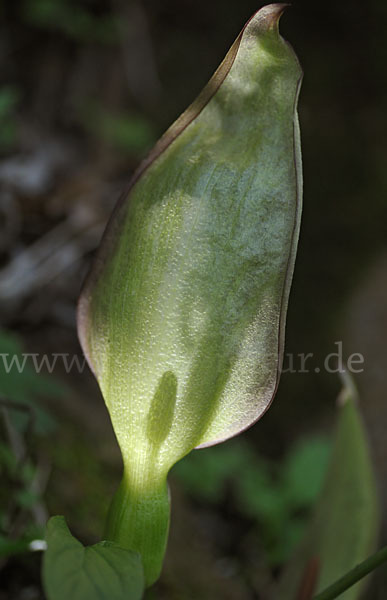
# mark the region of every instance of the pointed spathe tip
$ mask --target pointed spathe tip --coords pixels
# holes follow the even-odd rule
[[[353,402],[356,404],[358,401],[358,394],[356,386],[352,377],[348,371],[342,368],[340,369],[339,374],[342,384],[342,388],[340,393],[337,399],[338,406],[343,406],[349,402]]]
[[[255,17],[260,27],[261,28],[267,31],[274,29],[278,27],[279,20],[282,15],[287,7],[292,6],[288,3],[273,3],[275,4],[270,4],[263,7],[256,13]]]
[[[243,31],[245,30],[249,30],[253,33],[260,35],[264,35],[268,33],[278,33],[278,29],[279,21],[286,8],[291,5],[288,3],[275,3],[264,6],[256,12],[246,24]]]

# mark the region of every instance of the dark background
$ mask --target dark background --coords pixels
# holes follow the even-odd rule
[[[117,197],[136,166],[167,126],[186,108],[212,74],[247,19],[263,4],[248,0],[235,2],[130,0],[3,0],[0,6],[0,292],[1,321],[0,352],[58,353],[81,354],[75,327],[75,305],[89,262]],[[344,359],[355,352],[364,355],[364,371],[356,377],[383,499],[384,495],[387,409],[386,403],[387,263],[386,241],[387,203],[387,4],[381,0],[364,3],[295,1],[281,19],[281,32],[297,52],[305,73],[299,107],[304,159],[304,216],[287,323],[286,353],[314,353],[309,373],[284,373],[275,402],[263,419],[244,435],[243,444],[274,471],[297,441],[330,436],[335,416],[335,398],[341,386],[337,375],[322,368],[324,358],[342,342]],[[43,422],[33,431],[19,430],[17,448],[26,454],[35,472],[24,479],[2,466],[2,534],[18,538],[43,525],[47,514],[65,514],[75,534],[88,543],[99,539],[107,506],[120,476],[120,458],[102,399],[90,371],[66,373],[59,361],[51,376],[44,368],[37,381],[0,375],[0,396],[18,400],[41,411]],[[225,455],[216,455],[215,475],[222,480],[217,498],[190,490],[186,480],[204,466],[192,464],[188,475],[172,477],[174,512],[166,568],[153,598],[251,599],[269,597],[257,591],[271,587],[267,580],[278,575],[286,553],[279,543],[281,559],[266,560],[267,546],[261,522],[237,504],[231,475],[219,475],[219,465],[234,453],[225,446]],[[18,554],[0,560],[0,599],[39,599],[39,554]],[[369,598],[385,598],[385,587],[381,573]],[[2,425],[3,447],[9,446],[9,425]],[[32,483],[35,496],[20,501],[20,491],[30,493]],[[14,419],[4,404],[2,409],[5,422]]]

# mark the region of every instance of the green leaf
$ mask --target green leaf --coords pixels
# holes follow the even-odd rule
[[[347,382],[339,398],[338,419],[331,458],[323,490],[310,523],[307,533],[298,551],[290,562],[280,582],[276,598],[286,600],[295,598],[310,559],[315,557],[320,565],[316,591],[321,591],[364,559],[375,549],[379,524],[379,509],[378,498],[366,434],[357,402],[356,394],[350,381],[346,378]],[[359,598],[365,582],[360,582],[340,596],[343,600],[355,600]]]
[[[166,477],[171,466],[195,447],[214,444],[231,437],[254,423],[269,407],[278,384],[283,351],[285,318],[298,238],[301,196],[301,157],[296,107],[302,72],[292,49],[279,35],[278,22],[285,5],[276,3],[263,8],[249,21],[203,92],[159,141],[133,177],[129,190],[116,208],[80,298],[78,320],[81,343],[103,393],[123,455],[125,474],[109,517],[107,537],[142,553],[148,583],[157,579],[168,527]],[[151,503],[161,511],[149,518]],[[156,419],[162,435],[154,435]],[[153,534],[155,520],[159,534]]]
[[[288,503],[296,509],[300,509],[307,508],[312,505],[321,491],[331,450],[330,444],[324,438],[310,438],[302,441],[294,447],[286,458],[282,471],[282,476]]]
[[[84,547],[70,532],[63,517],[57,516],[50,519],[48,523],[46,536],[47,546],[43,563],[43,581],[48,600],[138,600],[142,598],[143,592],[143,572],[140,558],[138,554],[120,547],[113,542],[103,541],[92,546]]]

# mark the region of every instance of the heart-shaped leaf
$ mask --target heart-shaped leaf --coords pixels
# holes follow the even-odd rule
[[[129,550],[121,548],[114,542],[104,541],[88,547],[83,546],[70,532],[63,517],[57,516],[49,520],[46,533],[47,549],[44,556],[43,569],[43,581],[48,600],[140,600],[143,594],[144,582],[142,564],[138,554]]]

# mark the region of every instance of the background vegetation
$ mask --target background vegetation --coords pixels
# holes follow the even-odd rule
[[[261,421],[240,438],[215,448],[194,453],[175,468],[171,480],[174,508],[169,548],[163,577],[148,598],[249,600],[260,597],[257,590],[268,589],[295,545],[319,489],[329,451],[329,437],[334,417],[334,400],[340,386],[336,375],[322,369],[323,358],[342,340],[344,358],[355,352],[364,355],[364,371],[356,376],[385,507],[387,405],[386,401],[387,262],[386,235],[387,209],[387,70],[387,6],[383,1],[324,3],[296,0],[281,20],[282,35],[293,44],[306,73],[300,102],[305,178],[305,205],[302,231],[288,318],[286,353],[313,353],[309,372],[284,373],[274,405]],[[1,319],[0,353],[81,354],[75,331],[75,303],[93,251],[121,189],[145,152],[202,88],[249,16],[262,5],[252,0],[233,2],[176,0],[3,0],[0,6],[0,297]],[[119,480],[120,458],[102,399],[89,370],[67,372],[61,360],[54,368],[8,373],[0,361],[0,600],[39,600],[42,596],[39,579],[40,554],[27,551],[30,541],[41,537],[47,514],[65,514],[76,536],[88,543],[99,540],[108,503]],[[386,573],[380,571],[368,598],[385,598]]]

